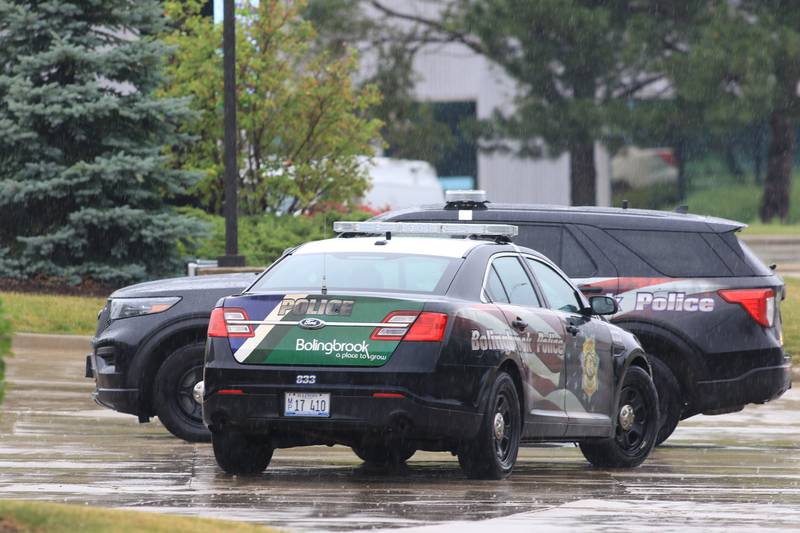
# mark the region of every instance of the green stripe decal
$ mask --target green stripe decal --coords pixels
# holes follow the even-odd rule
[[[420,311],[424,303],[417,301],[363,297],[350,297],[354,302],[350,316],[313,316],[325,321],[327,325],[320,330],[306,330],[296,326],[275,326],[249,355],[243,362],[247,364],[337,366],[356,366],[375,367],[384,365],[389,359],[400,341],[371,340],[370,336],[375,328],[359,326],[336,326],[336,322],[371,323],[381,322],[390,312],[399,310]],[[298,321],[307,316],[291,314],[281,317],[282,321]]]

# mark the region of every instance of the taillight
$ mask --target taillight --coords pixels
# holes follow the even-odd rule
[[[386,316],[382,322],[387,325],[376,328],[370,336],[370,340],[382,340],[427,341],[440,342],[444,337],[448,316],[442,313],[409,311],[395,311]],[[388,324],[397,324],[397,326],[392,326]]]
[[[442,313],[422,312],[419,316],[406,335],[403,340],[408,341],[431,341],[438,342],[443,340],[448,316]]]
[[[756,322],[764,327],[772,327],[774,323],[775,309],[775,292],[771,289],[760,289],[738,289],[722,290],[718,291],[721,296],[726,302],[740,304]]]
[[[244,309],[238,308],[230,308],[218,307],[213,310],[211,316],[209,323],[208,332],[208,337],[254,337],[254,332],[252,326],[248,324],[237,324],[236,321],[248,321],[249,317]]]

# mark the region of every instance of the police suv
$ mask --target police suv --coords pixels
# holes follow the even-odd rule
[[[450,191],[445,205],[433,205],[386,213],[376,219],[389,221],[510,223],[520,227],[514,242],[540,251],[562,268],[586,295],[609,295],[616,299],[620,308],[611,318],[612,322],[635,334],[649,354],[660,399],[662,424],[657,440],[658,444],[671,434],[680,420],[698,414],[721,414],[740,410],[748,403],[763,403],[782,395],[790,386],[790,360],[783,350],[780,303],[786,296],[783,280],[759,260],[735,235],[746,225],[723,219],[673,212],[617,208],[500,204],[488,203],[483,191]]]
[[[288,251],[241,294],[221,299],[210,315],[202,392],[203,418],[211,431],[215,459],[224,471],[235,474],[255,474],[267,468],[274,449],[317,444],[344,444],[369,463],[399,463],[420,450],[453,452],[468,477],[500,479],[511,474],[521,442],[556,441],[578,442],[585,457],[595,466],[632,467],[642,463],[654,445],[659,425],[658,400],[645,353],[633,335],[601,318],[618,312],[617,300],[601,294],[586,299],[554,264],[535,251],[509,243],[518,228],[501,224],[335,223],[333,227],[343,238],[310,242]]]

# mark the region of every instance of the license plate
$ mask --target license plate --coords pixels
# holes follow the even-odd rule
[[[284,415],[288,417],[330,417],[330,393],[287,392],[285,395],[285,404]]]

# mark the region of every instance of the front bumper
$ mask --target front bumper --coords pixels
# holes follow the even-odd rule
[[[85,377],[95,379],[96,389],[92,394],[94,401],[99,405],[127,414],[139,415],[139,389],[125,387],[126,377],[119,363],[119,356],[117,347],[110,345],[96,348],[93,352],[87,355]]]
[[[699,411],[704,412],[744,405],[752,403],[764,403],[779,397],[791,387],[791,359],[781,351],[770,350],[761,355],[761,365],[746,369],[740,367],[736,375],[728,375],[720,379],[697,381],[696,388],[699,401]]]

